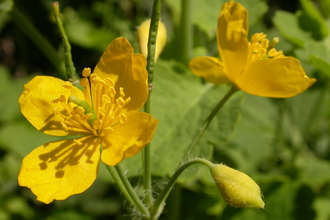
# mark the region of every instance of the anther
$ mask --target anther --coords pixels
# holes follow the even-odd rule
[[[124,124],[127,120],[127,118],[125,114],[121,113],[119,116],[119,120],[121,124]]]
[[[91,72],[91,69],[89,68],[84,68],[83,72],[82,70],[82,75],[83,77],[87,77],[90,76]]]
[[[93,121],[92,126],[93,128],[97,130],[101,127],[102,123],[102,120],[101,119],[97,119]]]
[[[123,90],[124,90],[121,86],[120,88],[120,92],[119,90],[121,97],[125,97],[125,94]]]
[[[131,101],[131,98],[129,96],[126,100],[125,98],[125,102],[126,104]]]
[[[269,50],[268,55],[269,57],[278,58],[283,56],[283,51],[277,51],[276,49],[272,48],[273,49]]]
[[[279,42],[279,38],[278,37],[274,37],[270,43],[269,45],[269,49],[274,48],[275,48],[275,47]]]
[[[251,41],[254,42],[259,42],[264,39],[265,39],[267,35],[263,33],[258,33],[254,34],[251,38]]]
[[[103,94],[102,97],[102,101],[108,103],[110,103],[111,100],[110,100],[109,96]]]
[[[125,100],[121,97],[119,97],[116,101],[118,105],[118,106],[122,107],[126,104]]]
[[[62,86],[67,89],[72,89],[72,84],[73,83],[66,81],[62,84]]]

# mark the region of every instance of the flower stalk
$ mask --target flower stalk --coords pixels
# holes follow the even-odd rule
[[[191,21],[191,9],[192,5],[191,0],[181,0],[181,5],[182,13],[181,11],[180,31],[181,29],[180,45],[182,46],[181,51],[181,60],[184,64],[188,64],[188,63],[192,57],[192,51],[193,45],[192,41],[193,31]]]
[[[148,41],[148,51],[147,62],[148,80],[149,94],[143,110],[147,113],[150,113],[150,106],[152,87],[153,76],[154,72],[155,54],[156,45],[158,29],[159,22],[160,18],[161,4],[161,0],[154,0],[152,14],[150,24],[149,36]],[[146,196],[145,201],[148,206],[151,207],[153,203],[152,192],[151,178],[150,157],[150,143],[144,147],[143,152],[143,171],[144,169],[143,178],[143,185],[146,192]]]
[[[65,31],[63,27],[63,24],[60,18],[59,8],[59,4],[58,2],[54,2],[53,4],[52,2],[52,7],[57,26],[61,35],[62,40],[64,47],[64,51],[65,67],[67,79],[75,84],[79,84],[79,78],[76,72],[73,61],[72,62],[71,46],[69,42],[68,38]]]
[[[125,190],[122,192],[125,192],[127,194],[123,194],[127,196],[128,198],[127,193],[128,194],[131,199],[132,200],[128,199],[129,201],[133,202],[133,203],[138,210],[139,208],[139,210],[144,217],[148,219],[150,215],[149,211],[146,207],[142,202],[138,196],[135,192],[127,178],[123,171],[122,166],[119,164],[114,167],[116,174],[114,175],[118,175],[119,179],[120,179],[121,183],[118,184],[124,186]]]
[[[175,183],[178,178],[182,173],[182,172],[190,166],[194,164],[198,164],[199,163],[203,164],[207,166],[211,169],[213,167],[213,163],[205,159],[201,158],[195,158],[181,165],[173,175],[165,187],[161,192],[154,204],[154,205],[151,211],[151,215],[150,220],[157,220],[158,218],[162,212],[165,205],[165,202]]]
[[[203,123],[198,129],[194,137],[191,142],[187,148],[183,157],[183,161],[186,161],[191,155],[201,137],[211,122],[215,116],[227,101],[236,91],[239,91],[239,89],[234,85],[233,84],[231,88],[227,93],[220,101],[211,112]]]

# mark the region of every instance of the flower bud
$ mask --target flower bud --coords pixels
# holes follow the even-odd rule
[[[264,202],[261,197],[261,193],[260,188],[253,179],[252,179],[246,174],[222,164],[215,164],[211,169],[211,173],[220,192],[222,196],[227,204],[233,207],[240,208],[264,208]]]
[[[138,28],[138,39],[139,43],[140,51],[146,58],[148,54],[148,44],[149,34],[150,24],[151,20],[149,19],[147,20],[145,20]],[[155,61],[157,60],[165,45],[166,44],[167,36],[165,25],[161,22],[159,22],[158,30],[157,35],[156,45],[155,52]]]

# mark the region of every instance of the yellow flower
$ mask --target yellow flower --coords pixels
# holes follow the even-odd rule
[[[80,193],[89,188],[96,178],[101,160],[107,165],[114,166],[123,160],[136,154],[150,141],[155,131],[158,121],[149,114],[139,111],[144,104],[148,96],[146,62],[145,57],[141,54],[133,54],[133,48],[125,38],[116,38],[107,48],[92,74],[90,68],[85,68],[80,83],[84,90],[82,91],[75,87],[69,82],[47,76],[37,76],[25,85],[24,91],[19,100],[21,111],[34,127],[46,134],[58,136],[75,136],[71,139],[47,143],[37,148],[24,158],[18,179],[20,185],[30,188],[40,201],[48,204],[54,200],[63,200],[72,195]]]
[[[248,24],[247,20],[248,14],[247,10],[240,4],[233,1],[229,1],[223,5],[222,9],[218,18],[217,36],[218,50],[221,56],[222,62],[220,59],[212,57],[199,57],[192,59],[189,65],[195,75],[204,77],[206,81],[216,84],[221,84],[231,82],[238,88],[249,94],[267,97],[285,98],[294,96],[304,91],[313,84],[316,80],[307,77],[299,61],[292,57],[284,56],[282,51],[278,51],[270,46],[265,34],[261,33],[253,34],[249,43],[247,38],[248,32]]]

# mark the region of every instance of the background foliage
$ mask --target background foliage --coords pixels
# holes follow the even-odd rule
[[[167,203],[162,219],[243,219],[247,220],[278,219],[306,219],[325,220],[330,219],[330,119],[329,98],[330,56],[330,0],[309,1],[239,0],[248,9],[250,34],[263,31],[270,39],[276,36],[281,37],[277,48],[300,59],[308,75],[318,79],[317,83],[304,93],[289,99],[274,99],[251,96],[240,92],[234,95],[216,117],[193,153],[218,163],[223,163],[247,173],[261,186],[266,204],[265,210],[235,209],[225,205],[207,169],[195,167],[187,171],[175,188]],[[24,1],[0,0],[0,151],[0,220],[27,219],[66,220],[117,219],[132,219],[131,213],[123,210],[129,207],[114,184],[102,165],[97,181],[87,191],[63,201],[56,201],[47,206],[37,201],[29,189],[19,187],[16,181],[22,158],[34,148],[57,138],[44,135],[34,129],[21,115],[17,101],[25,83],[35,75],[49,75],[58,76],[58,69],[62,69],[63,46],[51,13],[51,0]],[[157,63],[155,71],[154,91],[152,95],[152,115],[161,121],[152,143],[152,169],[155,187],[161,188],[180,162],[181,156],[198,126],[230,87],[226,85],[213,86],[192,75],[185,62],[180,56],[182,27],[181,20],[181,2],[176,0],[163,0],[162,19],[168,29],[168,42],[163,53]],[[63,22],[72,46],[73,59],[78,73],[85,67],[94,67],[109,42],[119,36],[127,37],[137,51],[136,27],[151,14],[152,0],[79,0],[64,0],[60,2]],[[216,20],[224,0],[190,0],[194,33],[191,37],[194,43],[193,52],[190,57],[205,55],[218,56],[215,34]],[[128,175],[139,191],[141,170],[141,156],[138,155],[123,162]],[[39,39],[38,33],[49,44],[46,48]]]

